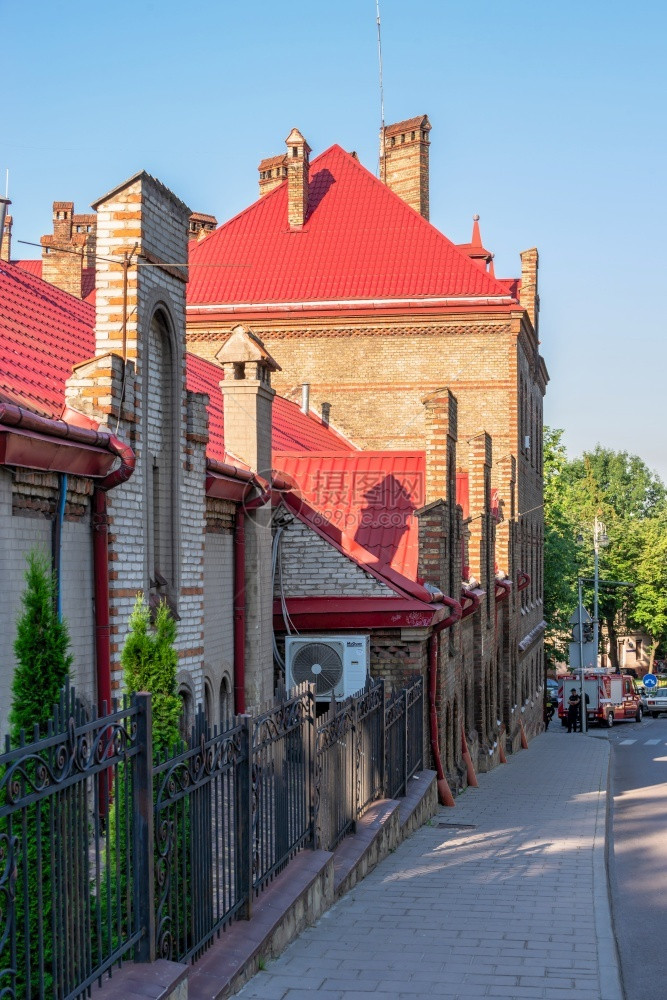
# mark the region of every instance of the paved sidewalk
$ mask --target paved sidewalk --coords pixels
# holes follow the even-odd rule
[[[281,957],[255,976],[238,995],[244,1000],[297,1000],[316,993],[318,1000],[391,1000],[416,997],[503,1000],[622,1000],[610,920],[604,852],[609,743],[604,739],[575,734],[553,727],[491,773],[479,776],[479,787],[459,795],[455,808],[440,808],[434,820],[411,837],[289,947]]]

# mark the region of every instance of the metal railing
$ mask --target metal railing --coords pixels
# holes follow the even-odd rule
[[[180,961],[198,958],[214,936],[246,908],[249,894],[244,875],[248,868],[250,813],[250,729],[248,717],[242,716],[223,732],[209,731],[205,717],[200,710],[195,721],[190,748],[174,757],[159,762],[153,769],[154,794],[155,921],[156,956]]]
[[[252,754],[252,888],[257,893],[272,879],[303,846],[314,841],[314,738],[315,704],[313,687],[306,685],[289,697],[283,696],[272,709],[258,716],[253,723]]]
[[[0,765],[0,996],[20,1000],[69,1000],[84,995],[97,978],[128,954],[141,939],[129,875],[135,864],[136,843],[130,803],[133,798],[136,766],[141,749],[137,733],[138,706],[136,700],[114,707],[114,712],[88,722],[73,690],[66,687],[44,738],[35,730],[31,744],[21,732],[20,746],[11,748],[8,737]]]
[[[211,731],[199,711],[188,748],[167,759],[153,761],[150,695],[140,694],[102,718],[87,721],[71,690],[66,691],[45,737],[10,749],[0,756],[0,997],[15,1000],[73,1000],[90,994],[91,985],[127,955],[144,962],[160,957],[193,962],[233,919],[250,917],[253,900],[304,846],[333,850],[374,800],[404,794],[411,776],[423,765],[423,683],[420,679],[385,703],[385,685],[379,680],[346,701],[332,705],[317,719],[314,688],[305,686],[281,697],[261,716],[231,719],[223,732]]]
[[[411,686],[395,693],[387,704],[385,713],[386,725],[386,770],[385,793],[388,798],[397,798],[406,794],[409,779],[423,767],[423,682],[421,678]]]

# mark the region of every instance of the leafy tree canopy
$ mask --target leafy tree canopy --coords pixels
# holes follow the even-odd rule
[[[567,621],[576,606],[576,588],[578,575],[592,577],[594,568],[594,526],[596,518],[605,525],[607,545],[598,546],[600,587],[599,617],[606,625],[611,642],[612,661],[616,667],[616,631],[619,623],[649,632],[654,652],[660,642],[667,639],[667,571],[664,557],[667,547],[667,492],[660,478],[637,456],[600,447],[569,461],[562,440],[562,431],[546,427],[544,435],[545,551],[545,616],[548,624],[547,653],[553,658],[564,658],[569,637]],[[630,582],[634,588],[606,588],[603,581]],[[590,592],[586,599],[592,604]]]
[[[55,582],[47,555],[35,550],[28,555],[25,577],[26,586],[21,598],[22,611],[18,621],[14,648],[16,667],[12,682],[12,702],[9,716],[10,734],[13,744],[18,742],[21,729],[25,730],[27,740],[31,740],[34,725],[38,724],[41,735],[46,735],[47,727],[72,663],[72,657],[69,651],[69,636],[66,622],[58,619],[55,607]]]

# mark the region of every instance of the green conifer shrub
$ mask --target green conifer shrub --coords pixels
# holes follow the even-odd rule
[[[59,620],[55,608],[56,583],[47,556],[35,549],[28,555],[24,591],[21,597],[22,610],[18,621],[14,648],[16,666],[12,682],[12,702],[9,716],[11,744],[19,746],[22,730],[27,742],[32,742],[35,724],[39,729],[40,736],[44,736],[72,664],[67,623]],[[54,894],[50,868],[49,810],[55,811],[55,802],[52,796],[43,804],[29,806],[25,811],[26,826],[25,851],[22,842],[18,885],[23,887],[23,876],[27,873],[28,894],[17,892],[16,907],[17,933],[17,963],[16,996],[39,997],[39,969],[43,968],[45,996],[53,989],[53,973],[54,943],[52,933],[52,913]],[[39,784],[34,764],[27,764],[26,771]],[[28,957],[30,961],[31,983],[28,991],[26,976]],[[41,925],[42,953],[40,957],[37,937]],[[38,856],[41,856],[41,874],[38,869]],[[69,816],[71,821],[75,810],[71,810]],[[4,821],[0,830],[6,832]],[[27,949],[28,931],[30,944]]]

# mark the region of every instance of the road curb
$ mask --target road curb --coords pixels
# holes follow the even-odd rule
[[[592,862],[594,919],[598,944],[598,957],[601,1000],[625,1000],[617,948],[610,894],[608,862],[609,856],[609,839],[611,804],[610,781],[611,757],[611,746],[604,740],[607,750],[607,765],[605,785],[599,792],[596,812]]]

